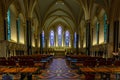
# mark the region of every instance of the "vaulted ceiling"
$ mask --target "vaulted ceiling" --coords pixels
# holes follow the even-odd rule
[[[41,26],[45,29],[46,29],[56,23],[60,23],[60,24],[64,23],[65,25],[70,27],[71,28],[73,29],[71,30],[75,30],[76,25],[80,24],[79,23],[80,18],[83,16],[83,10],[81,6],[78,2],[77,0],[38,0],[36,5],[35,8],[35,12],[38,13],[39,17],[41,21]]]
[[[78,29],[78,27],[81,27],[81,21],[83,24],[83,21],[91,19],[96,15],[103,9],[104,9],[108,16],[109,19],[112,13],[111,11],[116,11],[120,8],[119,7],[120,0],[2,0],[2,4],[5,4],[4,9],[5,8],[9,6],[6,6],[6,4],[15,3],[17,10],[23,13],[25,17],[31,17],[35,18],[35,22],[37,20],[38,27],[39,29],[35,28],[38,30],[43,29],[47,30],[50,27],[57,23],[59,24],[63,24],[68,27],[72,30],[74,31]],[[115,16],[119,16],[119,12],[118,14],[117,12]],[[117,7],[112,7],[115,6]]]
[[[111,4],[112,0],[37,0],[36,3],[36,5],[34,9],[35,13],[38,15],[40,24],[41,27],[46,30],[47,30],[49,26],[50,27],[57,23],[64,24],[70,28],[72,29],[70,30],[77,31],[75,30],[79,29],[81,21],[86,20],[87,20],[94,17],[95,15],[101,11],[101,9],[105,9],[107,11],[108,8],[111,8]],[[109,9],[108,12],[105,13],[109,13]]]

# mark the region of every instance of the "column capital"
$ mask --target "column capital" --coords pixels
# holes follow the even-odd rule
[[[40,31],[40,34],[42,34],[42,31]]]
[[[18,21],[19,20],[17,16],[16,21]]]
[[[34,34],[35,39],[38,39],[38,35],[36,34]]]
[[[105,22],[108,24],[110,24],[110,21],[108,20]]]
[[[119,20],[114,20],[114,22],[119,22]]]
[[[26,17],[26,20],[31,21],[33,19],[30,17]]]
[[[85,23],[90,23],[90,19],[89,19],[85,21],[87,22]]]

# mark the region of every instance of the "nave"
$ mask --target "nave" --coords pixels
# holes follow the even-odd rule
[[[0,79],[6,80],[6,78],[6,77],[10,77],[7,80],[48,80],[50,79],[55,80],[59,79],[64,80],[64,79],[73,80],[77,79],[84,80],[120,80],[120,22],[120,0],[0,0]],[[59,57],[64,56],[64,59]]]

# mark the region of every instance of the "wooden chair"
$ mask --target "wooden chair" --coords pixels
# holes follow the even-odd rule
[[[115,68],[116,67],[119,67],[120,65],[120,60],[116,60],[114,63]]]
[[[91,73],[89,73],[85,75],[85,80],[95,80],[95,74]]]
[[[85,62],[84,60],[83,66],[88,67],[95,67],[97,65],[97,61],[95,60],[86,60]]]

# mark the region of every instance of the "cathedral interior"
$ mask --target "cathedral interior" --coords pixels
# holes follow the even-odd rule
[[[120,18],[120,11],[119,7],[120,3],[120,0],[1,0],[0,3],[0,68],[0,80],[12,80],[10,79],[3,79],[6,74],[12,76],[13,80],[53,80],[65,80],[63,79],[72,80],[111,80],[109,79],[119,80],[120,76],[119,72],[120,72],[120,43],[120,30],[119,26]],[[102,66],[100,64],[104,65],[106,68],[104,69],[98,66]],[[31,69],[27,71],[26,68]],[[109,66],[112,67],[112,68],[107,67]],[[113,65],[114,67],[116,69],[113,69]],[[99,63],[101,62],[106,64]],[[108,63],[111,62],[111,66],[110,63]],[[91,63],[97,63],[96,64]],[[93,67],[94,64],[94,69]]]

